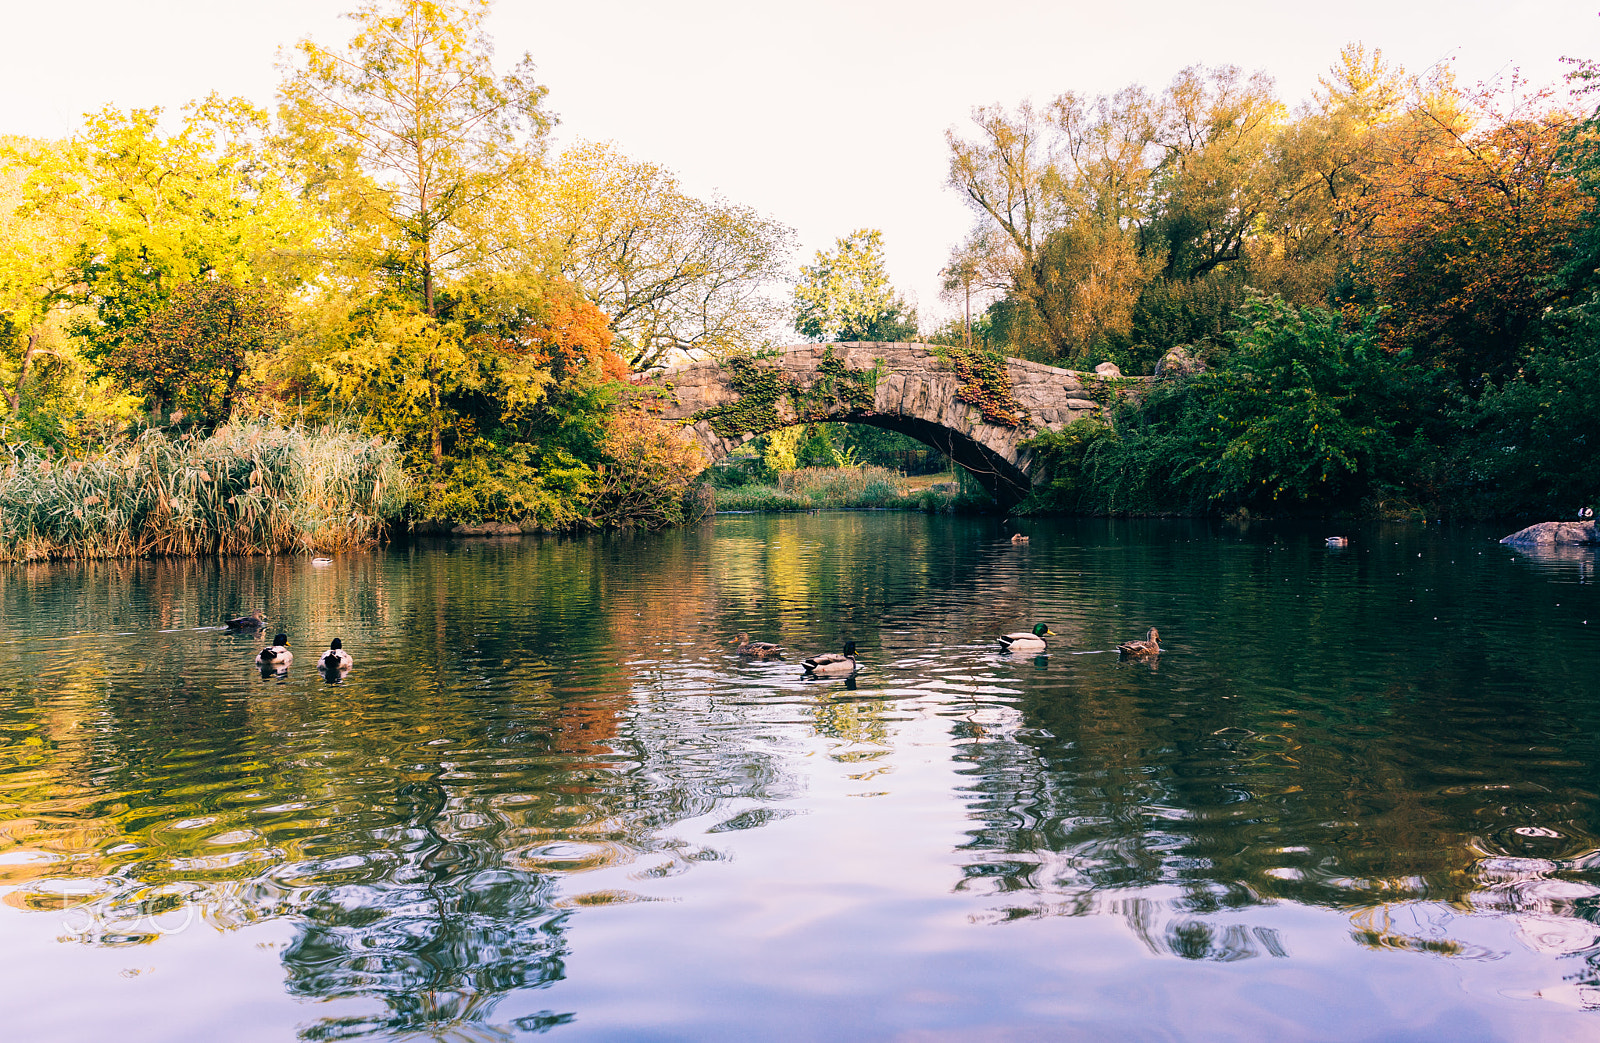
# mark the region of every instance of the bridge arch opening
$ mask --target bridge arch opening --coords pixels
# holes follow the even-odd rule
[[[913,417],[886,415],[858,415],[842,417],[831,417],[808,422],[829,425],[858,425],[902,434],[938,453],[969,474],[1002,507],[1009,508],[1024,498],[1031,487],[1028,476],[1004,457],[972,437],[946,427]],[[770,432],[794,425],[781,424],[745,434],[732,445],[725,443],[709,447],[711,465],[719,463],[735,448]]]

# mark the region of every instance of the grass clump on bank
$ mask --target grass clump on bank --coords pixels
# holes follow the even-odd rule
[[[331,429],[313,431],[237,423],[204,437],[149,431],[84,460],[61,461],[30,447],[19,447],[0,471],[0,560],[9,561],[215,554],[256,554],[339,549],[375,542],[404,508],[410,494],[395,444]]]
[[[882,508],[941,512],[992,509],[993,499],[972,481],[941,483],[949,488],[906,488],[907,478],[888,468],[869,466],[837,468],[813,467],[779,473],[776,484],[713,484],[717,511],[802,511],[845,508]]]
[[[779,487],[797,496],[809,499],[816,507],[879,507],[897,505],[901,498],[897,474],[882,467],[868,465],[855,468],[835,468],[813,467],[787,472],[779,476]]]

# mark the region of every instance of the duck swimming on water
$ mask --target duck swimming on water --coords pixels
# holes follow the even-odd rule
[[[262,667],[275,668],[287,667],[293,661],[293,655],[289,648],[289,640],[286,634],[281,632],[275,635],[273,645],[262,649],[256,658],[257,665]]]
[[[739,655],[759,659],[782,658],[785,650],[782,646],[773,643],[761,641],[751,641],[747,633],[741,632],[734,641],[738,646],[736,650]]]
[[[349,671],[353,665],[353,659],[342,647],[342,641],[339,637],[331,640],[329,649],[324,652],[318,662],[318,667],[321,671],[332,673],[343,673]]]
[[[1158,643],[1158,631],[1153,626],[1148,632],[1147,639],[1126,642],[1118,646],[1118,651],[1121,656],[1128,658],[1139,658],[1159,655],[1162,650]]]
[[[1038,623],[1031,632],[1017,632],[1001,635],[998,639],[1003,651],[1010,652],[1043,652],[1047,647],[1046,636],[1055,636],[1046,623]]]
[[[225,620],[226,627],[232,630],[247,631],[255,631],[264,629],[266,625],[264,610],[256,609],[247,615]]]
[[[855,641],[845,641],[842,653],[825,653],[807,659],[802,662],[803,674],[816,677],[843,677],[852,675],[858,670],[855,656],[856,646]]]

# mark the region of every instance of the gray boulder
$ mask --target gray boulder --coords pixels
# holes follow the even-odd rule
[[[1177,346],[1168,350],[1158,362],[1153,373],[1158,377],[1188,377],[1202,372],[1207,368],[1204,362],[1197,358],[1184,346]]]
[[[1499,543],[1515,547],[1600,544],[1600,536],[1593,521],[1577,522],[1548,522],[1536,524],[1503,538]]]
[[[1109,362],[1098,364],[1095,368],[1095,373],[1101,377],[1106,378],[1121,378],[1123,374],[1120,369],[1116,364]]]

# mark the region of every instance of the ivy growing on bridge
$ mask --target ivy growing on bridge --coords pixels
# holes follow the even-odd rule
[[[1005,357],[994,351],[946,345],[937,345],[932,347],[936,356],[951,368],[961,383],[955,397],[957,401],[977,407],[986,422],[1010,428],[1019,427],[1028,413],[1015,398],[1009,377]]]
[[[874,366],[867,370],[852,370],[834,352],[833,345],[828,345],[817,365],[818,378],[801,394],[795,404],[802,419],[810,421],[823,419],[840,407],[847,407],[853,411],[870,411],[875,403],[876,386],[882,372],[882,360],[875,360]]]
[[[881,360],[868,370],[851,370],[829,345],[817,365],[818,378],[806,388],[778,365],[763,365],[758,356],[731,356],[721,363],[729,375],[729,387],[740,396],[737,401],[695,412],[683,422],[687,425],[706,420],[720,438],[736,438],[748,433],[759,433],[787,426],[777,407],[787,395],[795,417],[792,423],[820,421],[834,416],[841,407],[853,412],[869,412],[874,404],[877,383],[882,371]]]
[[[1080,375],[1084,393],[1101,407],[1110,407],[1116,405],[1128,394],[1135,394],[1143,389],[1144,381],[1132,378],[1103,377],[1097,374],[1085,374]]]

